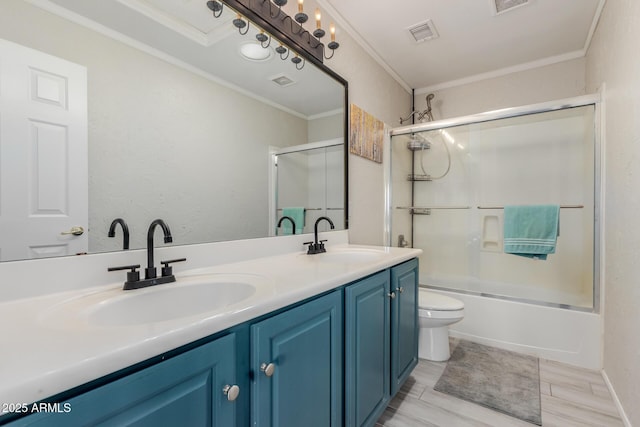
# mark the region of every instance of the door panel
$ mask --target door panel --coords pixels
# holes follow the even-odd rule
[[[56,255],[68,255],[88,252],[88,246],[87,75],[86,68],[47,54],[0,39],[0,261],[14,260]],[[82,235],[61,234],[75,226],[81,226],[85,231]]]
[[[390,398],[390,336],[389,271],[384,271],[347,287],[345,291],[345,316],[346,326],[345,331],[346,353],[345,360],[346,420],[346,426],[372,426],[384,410]]]
[[[252,345],[252,364],[254,375],[252,387],[253,425],[278,427],[319,426],[342,426],[342,293],[337,291],[328,295],[255,324],[251,327]],[[270,377],[260,370],[260,365],[274,364],[274,372]]]
[[[179,426],[227,427],[236,425],[236,401],[229,401],[223,393],[223,387],[236,384],[236,372],[235,333],[223,337],[160,363],[65,401],[59,413],[51,412],[41,412],[16,420],[11,426],[31,426],[35,427],[54,426],[135,426],[140,427]],[[239,399],[248,391],[240,390]]]
[[[392,336],[391,355],[391,373],[392,377],[391,392],[392,396],[396,393],[418,363],[418,307],[417,303],[418,293],[418,261],[414,259],[391,269],[391,289],[397,294],[392,303],[391,332]]]

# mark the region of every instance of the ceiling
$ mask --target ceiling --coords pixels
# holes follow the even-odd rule
[[[338,42],[342,32],[348,33],[406,89],[422,93],[581,57],[586,53],[605,0],[405,0],[394,3],[366,0],[314,0],[319,6],[336,20]],[[235,16],[226,7],[223,17],[216,19],[212,17],[205,0],[27,0],[36,3],[52,3],[114,30],[146,45],[151,46],[212,76],[244,89],[247,93],[271,100],[281,106],[308,117],[340,108],[342,87],[330,81],[328,86],[319,84],[321,72],[308,63],[301,72],[289,60],[281,61],[273,51],[271,60],[260,63],[251,63],[237,55],[238,45],[254,39],[255,26],[247,36],[240,36],[230,22]],[[417,43],[411,34],[409,28],[429,20],[438,37]],[[293,86],[282,88],[269,81],[281,73],[295,81]],[[516,6],[501,13],[496,12],[496,1]],[[291,13],[297,6],[296,0],[290,0],[285,9]],[[311,10],[311,5],[305,4],[305,10]]]
[[[317,0],[319,4],[335,17],[338,25],[352,36],[407,89],[415,89],[419,93],[506,74],[514,71],[541,66],[584,56],[596,25],[605,0],[502,0],[506,6],[517,5],[497,15],[495,0],[405,0],[395,3],[366,0]],[[417,43],[407,29],[430,19],[440,37]]]

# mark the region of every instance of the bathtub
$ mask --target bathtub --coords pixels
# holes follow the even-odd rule
[[[450,326],[450,336],[464,339],[500,348],[585,368],[598,370],[602,369],[601,343],[603,328],[601,315],[595,313],[534,304],[487,296],[444,290],[434,284],[420,284],[431,291],[452,297],[465,302],[465,316],[462,321]]]

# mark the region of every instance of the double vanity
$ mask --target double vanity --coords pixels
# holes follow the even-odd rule
[[[1,354],[0,402],[7,405],[0,417],[0,424],[10,420],[9,425],[80,425],[104,423],[120,425],[136,421],[144,425],[294,426],[299,425],[372,426],[417,363],[417,302],[419,250],[348,245],[346,232],[328,233],[327,252],[307,256],[296,236],[279,239],[280,249],[258,255],[259,249],[241,259],[206,266],[206,248],[194,249],[175,274],[177,282],[124,292],[122,281],[89,288],[84,287],[1,302],[0,318],[7,329],[2,345],[13,350]],[[158,249],[168,256],[178,253],[181,247]]]

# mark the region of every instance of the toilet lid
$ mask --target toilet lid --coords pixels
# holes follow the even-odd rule
[[[456,299],[443,295],[419,289],[419,306],[421,309],[425,309],[447,311],[460,310],[464,308],[464,303]]]

